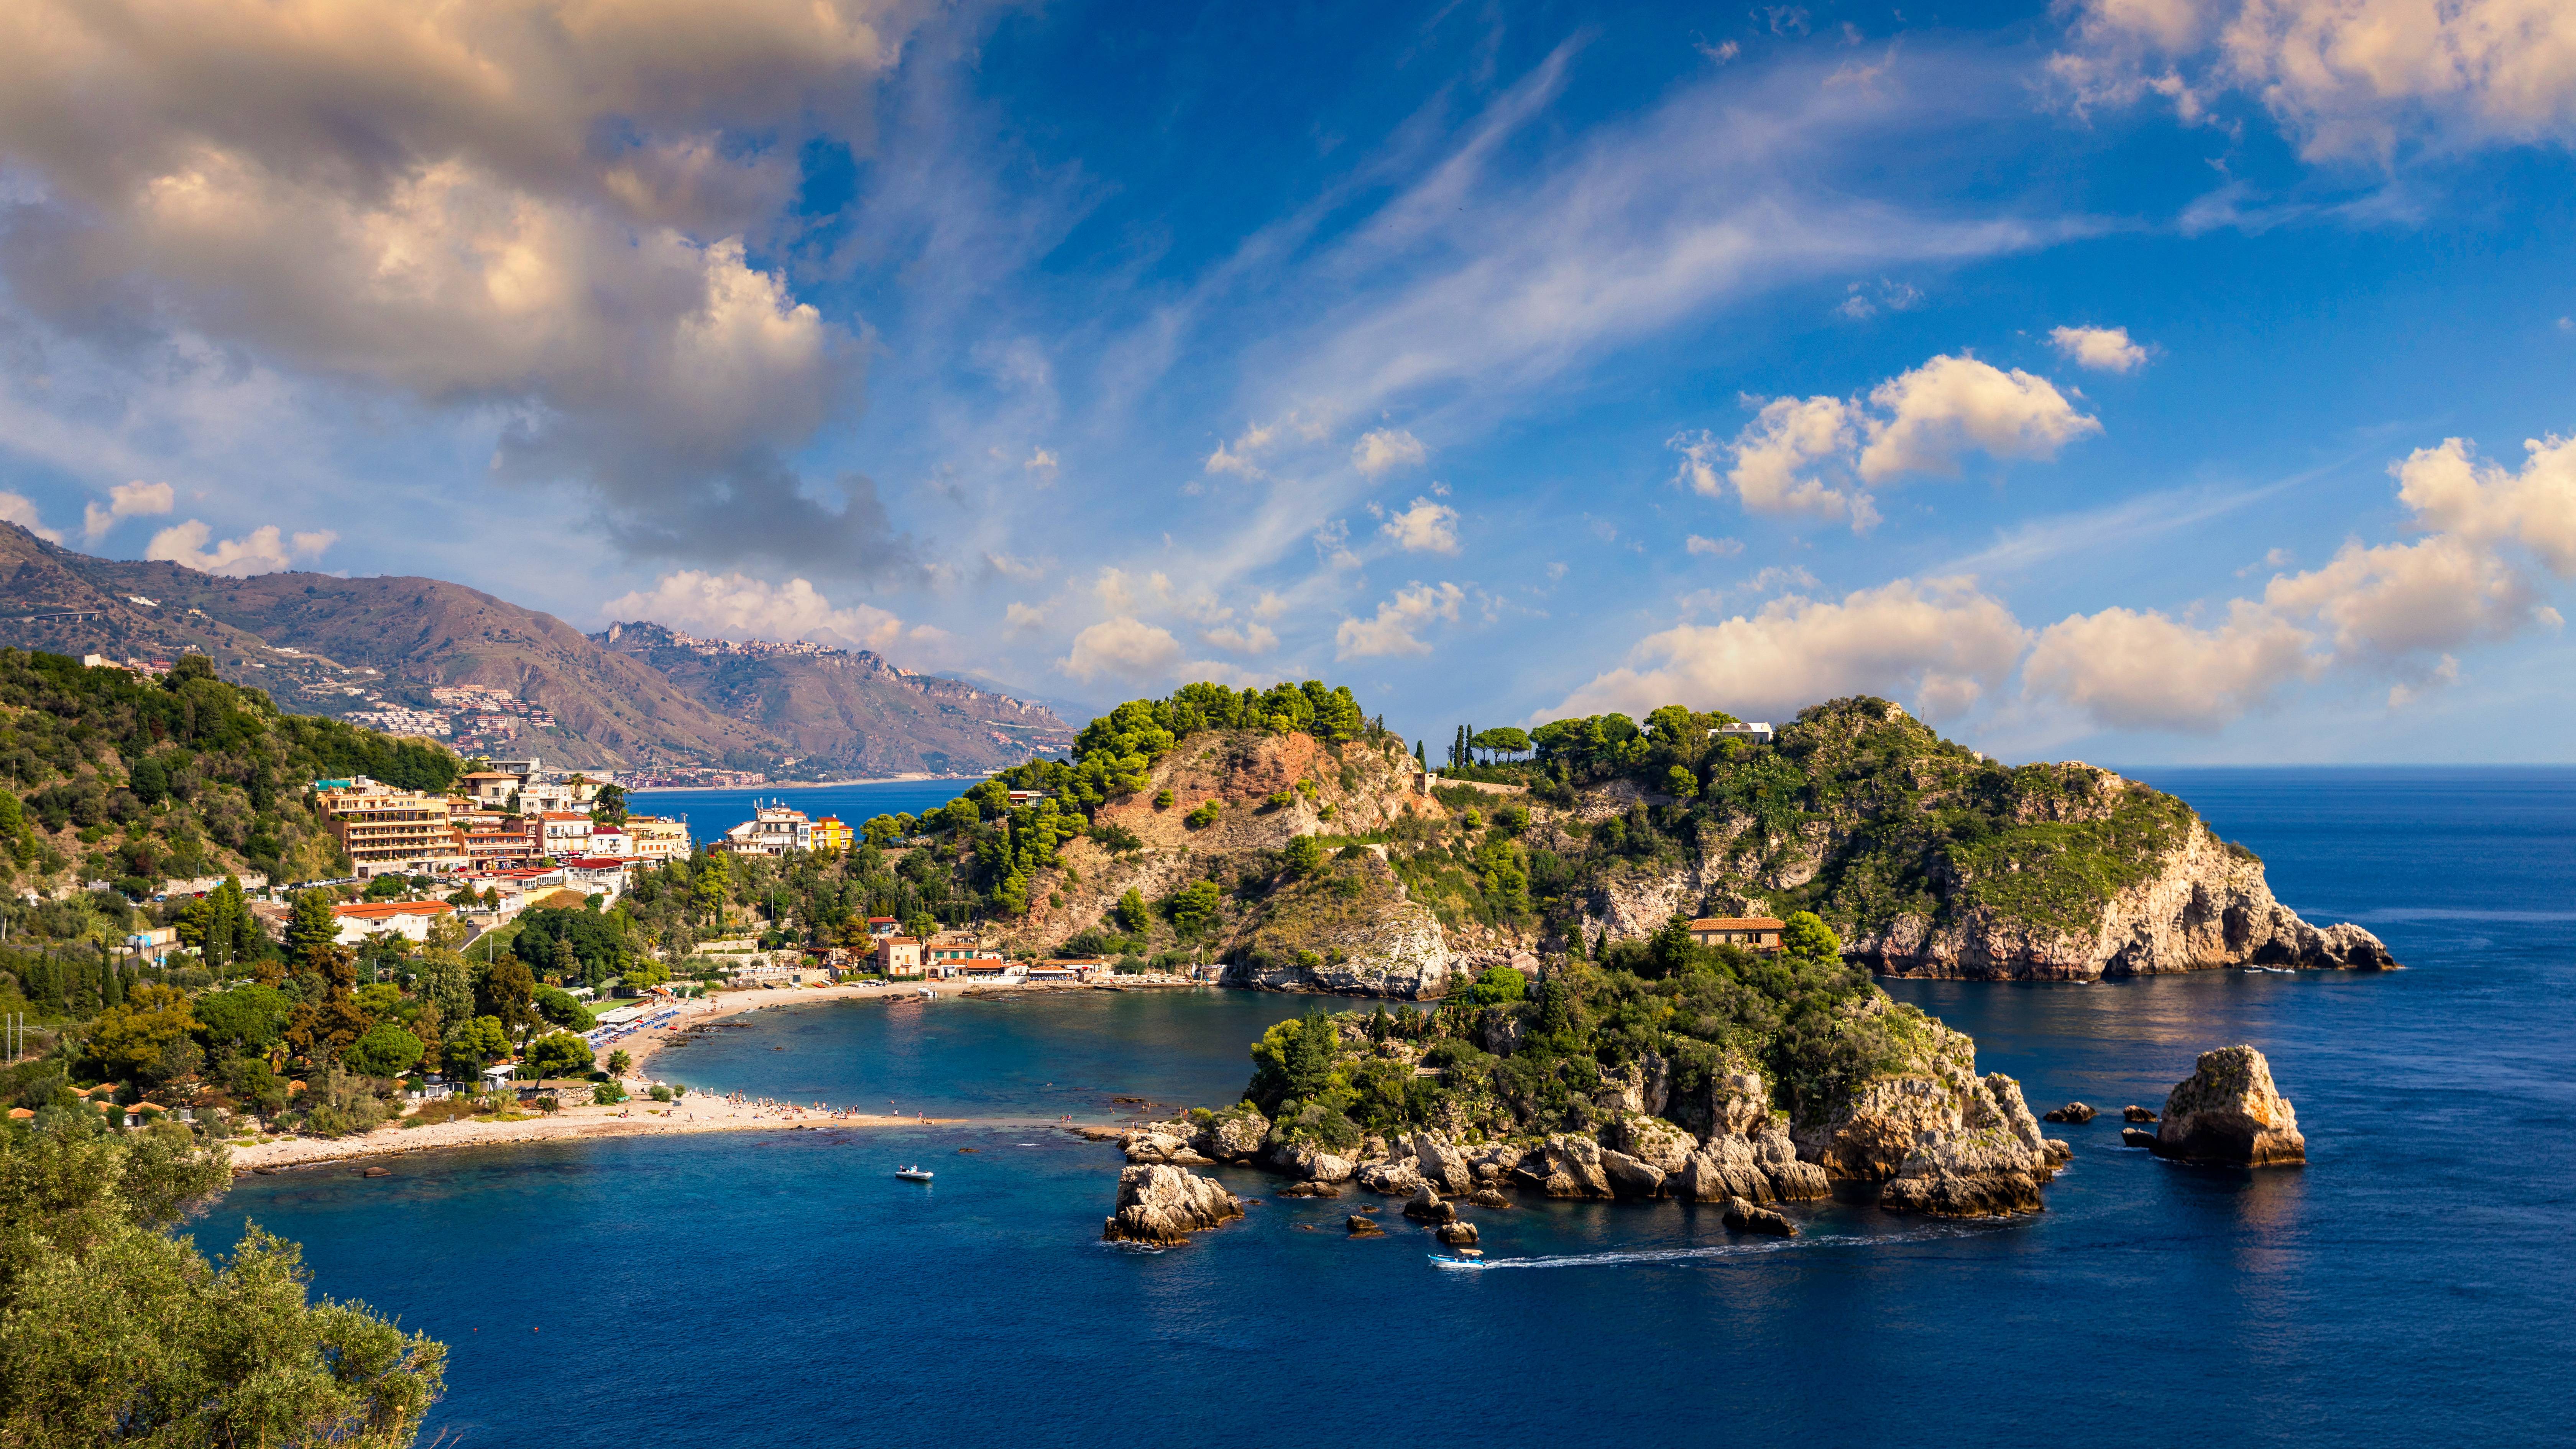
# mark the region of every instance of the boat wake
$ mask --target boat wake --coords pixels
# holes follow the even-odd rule
[[[1542,1269],[1595,1267],[1751,1257],[1822,1248],[1887,1246],[1970,1236],[1992,1229],[1967,1224],[1928,1226],[1908,1232],[1881,1234],[1826,1234],[1783,1239],[1682,1248],[1621,1250],[1598,1253],[1508,1258],[1465,1259],[1436,1254],[1428,1256],[1434,1267],[1456,1270]]]

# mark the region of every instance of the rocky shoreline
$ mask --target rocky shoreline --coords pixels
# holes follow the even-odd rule
[[[1721,1077],[1698,1104],[1671,1103],[1660,1070],[1642,1070],[1605,1093],[1606,1121],[1592,1133],[1558,1132],[1516,1141],[1466,1140],[1434,1130],[1365,1138],[1349,1156],[1274,1134],[1273,1125],[1249,1102],[1116,1132],[1091,1128],[1086,1135],[1115,1138],[1131,1166],[1167,1168],[1206,1183],[1187,1168],[1219,1164],[1264,1169],[1296,1180],[1283,1195],[1338,1195],[1343,1187],[1413,1200],[1407,1215],[1421,1216],[1454,1202],[1506,1208],[1515,1192],[1560,1199],[1679,1200],[1728,1205],[1737,1217],[1771,1205],[1827,1199],[1840,1187],[1875,1192],[1884,1211],[1950,1218],[2006,1217],[2045,1211],[2041,1190],[2072,1157],[2068,1144],[2045,1138],[2016,1081],[1999,1073],[1952,1082],[1902,1077],[1866,1088],[1834,1119],[1801,1132],[1774,1111],[1761,1077],[1747,1071]],[[1103,1236],[1169,1245],[1169,1236],[1136,1236],[1113,1218]],[[1659,1114],[1677,1106],[1708,1125],[1696,1134]],[[1765,1218],[1757,1232],[1795,1225]],[[1121,1206],[1129,1201],[1122,1173]]]

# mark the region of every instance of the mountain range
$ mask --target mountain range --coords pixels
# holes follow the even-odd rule
[[[97,559],[0,523],[0,645],[139,661],[205,652],[225,679],[266,690],[287,711],[352,718],[407,734],[405,712],[437,711],[462,729],[451,738],[461,751],[498,757],[536,754],[549,765],[667,773],[714,769],[756,771],[777,778],[986,773],[1070,745],[1073,730],[1050,709],[1008,692],[899,669],[872,652],[696,639],[642,620],[588,635],[557,618],[455,583],[416,577],[347,578],[294,571],[231,579],[168,562]]]

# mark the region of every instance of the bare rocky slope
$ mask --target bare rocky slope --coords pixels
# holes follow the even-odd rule
[[[41,540],[18,526],[0,524],[0,644],[116,659],[206,653],[223,679],[263,689],[285,710],[338,717],[383,701],[425,707],[434,686],[484,685],[552,713],[554,727],[522,730],[511,748],[568,767],[721,766],[813,778],[838,774],[982,774],[1068,741],[1072,732],[1048,710],[965,684],[896,670],[872,654],[755,656],[654,648],[673,637],[658,625],[625,625],[635,636],[615,648],[555,617],[458,584],[422,577],[347,578],[292,571],[229,579],[170,562],[101,560]]]
[[[2081,762],[2005,768],[1944,740],[1884,700],[1845,700],[1807,710],[1770,745],[1708,740],[1706,714],[1631,733],[1607,769],[1569,745],[1528,768],[1523,786],[1425,781],[1398,741],[1384,735],[1329,744],[1302,733],[1220,731],[1191,735],[1153,764],[1141,787],[1098,803],[1092,828],[1029,880],[1030,913],[1007,934],[1015,947],[1180,950],[1226,964],[1231,981],[1268,988],[1432,999],[1489,964],[1598,953],[1602,942],[1646,938],[1676,915],[1818,913],[1842,938],[1850,958],[1884,975],[2063,981],[2248,965],[2313,969],[2393,967],[2378,938],[2356,925],[2312,926],[2274,898],[2257,857],[2217,839],[2183,801]],[[1176,929],[1167,910],[1140,929],[1110,920],[1123,893],[1166,904],[1203,880],[1217,891],[1212,918],[1196,931]],[[1300,835],[1326,847],[1312,869],[1294,869],[1285,854]],[[1219,806],[1214,823],[1187,823],[1209,801]]]

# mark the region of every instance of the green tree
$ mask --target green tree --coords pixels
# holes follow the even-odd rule
[[[560,988],[549,986],[538,986],[533,989],[533,1000],[538,1013],[547,1021],[559,1027],[578,1032],[590,1031],[595,1024],[594,1018],[581,1001]]]
[[[1338,1045],[1336,1027],[1320,1008],[1310,1007],[1297,1024],[1297,1030],[1288,1043],[1283,1069],[1286,1098],[1293,1100],[1310,1100],[1322,1095],[1331,1085],[1331,1076]]]
[[[469,1077],[507,1056],[510,1049],[509,1036],[502,1022],[497,1017],[481,1016],[462,1022],[448,1030],[443,1040],[448,1070]]]
[[[1320,839],[1311,835],[1302,835],[1291,838],[1284,850],[1284,864],[1286,873],[1293,878],[1301,879],[1313,877],[1321,871],[1325,863],[1326,853]]]
[[[330,897],[319,889],[297,893],[293,902],[293,914],[285,929],[285,946],[288,957],[299,965],[309,960],[317,949],[326,948],[337,944],[339,928]]]
[[[424,1336],[406,1335],[361,1304],[311,1303],[298,1248],[252,1228],[220,1267],[169,1231],[190,1204],[218,1193],[228,1178],[223,1155],[200,1153],[177,1124],[125,1135],[107,1135],[89,1120],[70,1118],[0,1140],[0,1443],[16,1445],[335,1445],[371,1449],[408,1447],[443,1385],[445,1348]]]
[[[631,1072],[633,1065],[632,1056],[622,1048],[611,1051],[605,1067],[612,1076],[623,1077]]]
[[[1507,965],[1491,967],[1481,973],[1468,993],[1471,1000],[1480,1005],[1496,1005],[1516,1003],[1524,999],[1527,992],[1526,976],[1517,969]]]
[[[585,1076],[596,1069],[595,1055],[589,1043],[577,1034],[559,1031],[537,1039],[525,1053],[524,1064],[529,1073],[540,1078]]]
[[[1221,814],[1222,806],[1220,801],[1211,798],[1189,812],[1184,818],[1185,827],[1192,830],[1200,830],[1214,824]]]
[[[621,1083],[612,1080],[593,1084],[593,1101],[595,1105],[616,1105],[627,1101],[628,1095]]]
[[[1114,909],[1115,918],[1126,934],[1135,935],[1144,932],[1150,920],[1150,908],[1138,889],[1130,888],[1121,895]]]
[[[209,1051],[263,1054],[279,1042],[290,1018],[293,1004],[282,992],[266,986],[248,985],[198,997],[191,1008],[200,1025],[200,1034]]]
[[[343,1060],[351,1070],[370,1077],[387,1078],[402,1076],[421,1061],[424,1049],[420,1039],[392,1020],[381,1020],[342,1052]]]
[[[1834,931],[1814,912],[1799,910],[1785,919],[1781,936],[1782,953],[1790,962],[1807,967],[1840,967],[1842,963],[1842,944]]]
[[[129,1080],[148,1072],[160,1061],[167,1047],[198,1030],[186,993],[178,987],[149,982],[138,984],[122,1004],[107,1009],[96,1019],[88,1049],[116,1077]]]
[[[1221,893],[1215,882],[1202,879],[1166,900],[1166,909],[1177,933],[1184,938],[1194,938],[1215,921],[1221,902]]]
[[[477,1010],[480,1015],[499,1020],[512,1038],[523,1042],[540,1020],[534,1006],[534,980],[526,964],[513,954],[491,963],[477,982]]]
[[[594,825],[621,829],[628,821],[628,801],[625,789],[614,783],[603,785],[591,804],[590,817]]]

